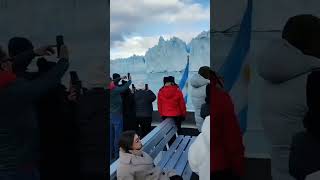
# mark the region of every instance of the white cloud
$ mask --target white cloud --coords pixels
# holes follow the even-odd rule
[[[147,50],[153,46],[158,42],[158,39],[155,37],[145,37],[133,36],[135,37],[125,38],[124,41],[116,41],[114,44],[114,48],[111,49],[110,57],[113,61],[113,59],[130,57],[131,56],[135,54],[136,55],[145,55],[146,50]]]
[[[124,0],[115,0],[111,2],[111,25],[110,29],[111,35],[111,41],[124,40],[119,37],[125,34],[129,34],[140,27],[152,27],[153,24],[173,25],[178,26],[181,24],[185,25],[186,24],[192,25],[199,22],[205,21],[209,23],[210,17],[210,11],[209,7],[204,7],[199,4],[184,0],[163,0],[159,1],[155,0],[136,0],[132,1]],[[115,43],[111,42],[112,46]]]
[[[152,36],[144,37],[138,36],[134,36],[129,38],[127,37],[124,38],[124,41],[115,41],[114,46],[111,50],[110,55],[111,60],[113,60],[119,58],[126,58],[131,56],[135,54],[135,55],[139,55],[144,56],[147,50],[157,44],[160,36]],[[200,32],[178,32],[180,33],[172,34],[166,34],[162,35],[166,41],[175,36],[179,38],[188,43],[192,40],[192,38],[196,37]]]

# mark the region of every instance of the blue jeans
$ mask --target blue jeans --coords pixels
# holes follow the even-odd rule
[[[112,160],[112,156],[113,152],[115,154],[115,158],[118,158],[119,154],[119,139],[121,134],[123,130],[123,118],[121,113],[110,113],[110,161]]]

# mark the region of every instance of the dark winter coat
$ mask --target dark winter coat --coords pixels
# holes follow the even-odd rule
[[[44,95],[52,88],[56,87],[59,83],[62,77],[68,68],[69,61],[65,59],[60,59],[55,67],[50,70],[49,72],[38,78],[32,81],[19,78],[8,86],[0,89],[0,115],[1,113],[0,130],[0,171],[14,171],[21,166],[35,161],[37,158],[39,132],[38,127],[34,104]],[[17,58],[21,58],[20,62],[29,58],[29,56],[34,56],[33,52],[20,54]]]
[[[123,117],[123,129],[124,131],[129,130],[137,130],[137,125],[138,127],[136,120],[135,104],[135,100],[134,95],[128,87],[122,94],[121,92],[122,100],[122,105],[123,113],[122,111]]]
[[[136,116],[139,117],[152,117],[152,116],[153,109],[152,102],[156,100],[156,95],[150,90],[140,90],[140,89],[136,91],[134,95],[135,99],[136,111]]]

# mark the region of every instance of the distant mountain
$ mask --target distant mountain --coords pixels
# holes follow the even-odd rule
[[[132,56],[128,58],[112,60],[110,68],[111,72],[112,73],[116,72],[120,73],[135,72],[168,72],[179,71],[183,70],[186,64],[187,60],[187,55],[190,54],[190,71],[197,71],[201,66],[210,64],[210,35],[209,31],[204,31],[190,41],[188,45],[182,40],[176,37],[171,38],[170,40],[165,40],[161,35],[157,45],[153,46],[146,52],[145,56]]]

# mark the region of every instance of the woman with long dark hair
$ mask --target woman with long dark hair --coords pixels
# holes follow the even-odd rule
[[[232,100],[228,93],[223,90],[223,83],[222,78],[218,77],[216,73],[212,71],[211,73],[210,82],[211,87],[210,88],[210,130],[211,128],[210,135],[210,160],[211,164],[210,168],[211,178],[217,180],[223,180],[227,179],[232,180],[237,180],[244,176],[244,148],[241,134],[239,125],[235,114],[234,107]]]
[[[119,159],[119,163],[117,171],[117,179],[120,180],[182,180],[182,177],[178,176],[175,172],[171,171],[163,172],[159,167],[155,166],[152,158],[146,153],[142,151],[142,144],[139,137],[135,131],[124,131],[120,137],[119,142],[120,154]]]

